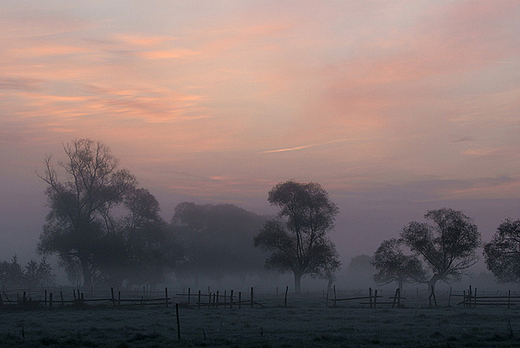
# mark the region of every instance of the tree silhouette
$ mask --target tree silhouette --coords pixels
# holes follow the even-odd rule
[[[424,270],[420,261],[415,255],[406,255],[402,249],[402,241],[394,238],[383,241],[374,254],[371,264],[378,272],[373,277],[375,282],[385,285],[394,282],[398,285],[399,289],[403,289],[403,283],[422,282],[426,282],[426,271]]]
[[[199,276],[203,276],[219,281],[226,275],[236,276],[244,280],[247,274],[261,274],[263,269],[261,265],[265,254],[253,248],[252,242],[254,236],[264,223],[266,218],[245,210],[234,205],[228,204],[211,205],[211,204],[200,205],[188,202],[184,202],[177,205],[172,221],[172,226],[176,231],[183,243],[186,253],[185,257],[176,271],[177,276],[181,278],[193,277],[197,283]]]
[[[290,271],[294,274],[295,284],[295,290],[298,294],[301,290],[301,278],[306,275],[316,276],[330,279],[340,266],[337,253],[334,245],[325,234],[333,228],[338,209],[334,203],[330,200],[326,191],[317,183],[299,183],[292,180],[279,184],[272,188],[268,195],[268,201],[280,208],[279,217],[284,220],[268,220],[259,234],[254,238],[254,246],[268,251],[272,254],[265,262],[266,268],[279,270],[281,272]]]
[[[100,142],[95,142],[89,139],[80,139],[64,146],[67,159],[59,164],[69,177],[61,181],[49,155],[45,161],[45,174],[41,177],[48,185],[46,192],[50,207],[38,247],[40,253],[58,255],[70,278],[83,277],[83,286],[90,286],[93,280],[120,284],[123,279],[128,279],[137,274],[146,274],[151,283],[156,277],[152,277],[170,268],[176,257],[172,252],[178,252],[180,248],[175,248],[171,233],[167,231],[166,224],[159,215],[159,204],[147,190],[138,188],[136,179],[126,169],[119,169],[119,162],[111,153],[109,148]],[[118,217],[124,209],[129,213],[125,217]]]
[[[509,219],[500,224],[491,241],[484,246],[484,256],[487,267],[500,282],[520,282],[520,220],[511,221]]]
[[[447,281],[451,279],[458,280],[463,275],[465,270],[476,263],[479,259],[476,253],[476,249],[480,246],[481,240],[477,227],[472,220],[461,212],[448,208],[443,208],[435,210],[430,210],[425,214],[425,218],[432,221],[433,225],[413,221],[401,231],[401,237],[403,241],[416,255],[421,256],[434,275],[429,279],[429,285],[433,287],[438,280]]]

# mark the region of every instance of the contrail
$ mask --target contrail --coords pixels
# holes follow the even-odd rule
[[[339,140],[335,140],[323,143],[317,143],[313,144],[305,145],[289,148],[278,149],[259,152],[264,154],[267,153],[277,153],[281,152],[294,151],[312,147],[327,145],[332,143],[345,142],[349,140],[347,139],[337,139]]]

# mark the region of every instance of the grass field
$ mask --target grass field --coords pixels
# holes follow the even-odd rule
[[[265,307],[220,308],[190,308],[180,305],[181,340],[178,336],[175,306],[151,308],[114,308],[109,305],[79,309],[67,308],[39,309],[30,311],[14,310],[0,310],[0,347],[286,347],[516,347],[520,347],[520,310],[493,306],[466,308],[453,304],[448,308],[445,303],[436,308],[429,308],[427,299],[406,300],[404,308],[392,308],[388,305],[373,309],[355,302],[335,308],[326,308],[322,293],[296,296],[291,294],[287,309],[283,307],[283,297],[260,296],[254,298]]]

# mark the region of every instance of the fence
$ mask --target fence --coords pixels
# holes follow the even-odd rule
[[[507,306],[507,309],[520,304],[520,296],[512,295],[510,290],[508,290],[507,295],[498,295],[494,296],[483,294],[479,296],[477,287],[473,289],[469,286],[468,290],[464,290],[462,294],[460,295],[455,294],[450,296],[457,297],[462,297],[462,301],[458,302],[457,305],[461,305],[464,307],[490,306]]]
[[[91,304],[110,305],[115,307],[128,306],[138,306],[142,307],[149,306],[168,306],[173,303],[168,295],[168,287],[164,288],[163,297],[159,297],[159,292],[153,292],[143,289],[143,293],[139,296],[139,292],[133,291],[126,291],[124,297],[121,291],[117,291],[117,297],[113,287],[108,291],[91,291],[86,293],[76,288],[69,289],[57,288],[44,289],[40,290],[28,289],[16,289],[8,291],[4,289],[0,295],[0,308],[4,309],[15,308],[27,309],[44,308],[52,308],[56,306],[82,307]]]
[[[273,291],[256,294],[254,286],[245,292],[231,290],[217,291],[211,291],[203,292],[199,290],[192,292],[191,287],[170,295],[167,287],[160,291],[152,291],[144,287],[142,289],[121,291],[113,288],[99,290],[92,287],[88,291],[83,291],[77,288],[61,288],[13,289],[9,290],[3,289],[0,294],[0,309],[30,309],[64,307],[81,308],[86,306],[125,307],[145,308],[150,307],[169,307],[176,303],[183,307],[190,308],[228,308],[233,309],[269,307],[289,307],[289,287],[285,286],[285,292],[276,290],[276,296]],[[321,298],[325,301],[324,307],[331,308],[345,306],[360,305],[375,309],[388,305],[392,308],[405,306],[418,307],[424,306],[435,307],[455,304],[464,307],[499,306],[510,308],[520,304],[520,296],[510,291],[500,293],[486,292],[470,287],[464,291],[442,290],[437,294],[431,288],[427,293],[425,289],[410,289],[406,292],[399,289],[392,291],[378,289],[339,291],[334,287],[332,291],[323,291]],[[304,294],[291,298],[292,305],[303,306],[308,302]],[[318,293],[310,293],[316,301]]]

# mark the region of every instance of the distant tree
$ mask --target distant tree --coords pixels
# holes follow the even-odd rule
[[[48,285],[54,282],[55,276],[52,272],[52,266],[47,262],[45,257],[38,263],[32,259],[26,264],[24,271],[24,282],[25,286],[32,288],[42,285]]]
[[[447,208],[428,211],[424,218],[433,221],[432,225],[413,221],[401,231],[401,237],[404,244],[408,246],[416,255],[421,256],[433,274],[428,283],[433,287],[438,280],[447,281],[451,279],[458,281],[465,271],[479,260],[475,250],[481,245],[481,238],[476,225],[462,212]]]
[[[5,261],[0,262],[0,282],[2,286],[9,287],[24,287],[24,271],[23,267],[19,264],[17,255],[14,255],[11,260],[11,262]]]
[[[22,267],[18,261],[17,255],[14,255],[10,262],[6,261],[2,261],[0,264],[0,286],[15,288],[17,287],[32,288],[42,285],[46,285],[52,283],[56,277],[52,273],[52,267],[44,258],[38,263],[32,259],[28,262],[26,266]]]
[[[499,282],[520,282],[520,220],[511,221],[509,219],[500,224],[491,241],[484,245],[484,256],[487,267],[493,274]]]
[[[374,266],[373,268],[372,261],[373,257],[370,256],[365,254],[361,254],[353,257],[351,259],[348,265],[347,270],[352,271],[350,272],[365,273],[372,273],[374,270]]]
[[[326,191],[317,183],[300,183],[293,181],[288,181],[277,185],[269,192],[268,201],[280,208],[279,217],[284,220],[268,220],[259,234],[254,238],[254,246],[271,252],[271,256],[265,261],[265,267],[269,269],[276,269],[281,272],[290,271],[294,274],[295,284],[295,292],[299,293],[301,289],[301,278],[306,275],[324,278],[329,278],[340,268],[340,262],[334,245],[325,234],[333,228],[338,209],[334,203],[330,200]]]
[[[194,277],[195,281],[201,276],[219,281],[226,275],[239,277],[240,279],[245,280],[246,275],[263,273],[262,261],[265,256],[262,252],[253,248],[252,242],[254,236],[264,223],[266,218],[231,204],[203,205],[188,202],[184,202],[177,205],[172,221],[172,226],[176,231],[185,248],[186,254],[184,260],[179,263],[176,273],[179,278]]]
[[[378,272],[373,277],[375,282],[383,285],[396,282],[399,289],[403,289],[403,283],[417,283],[426,282],[426,271],[424,270],[420,261],[416,255],[406,255],[402,249],[402,241],[394,238],[383,241],[374,254],[371,264]]]

